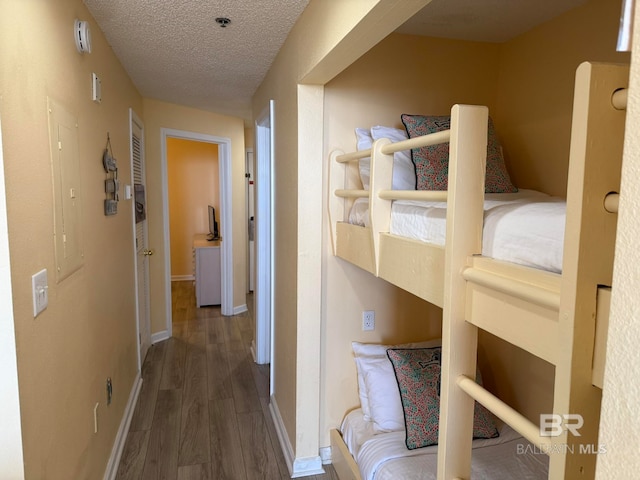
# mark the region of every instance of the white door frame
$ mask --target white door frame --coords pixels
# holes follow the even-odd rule
[[[169,201],[167,163],[167,138],[175,138],[214,144],[218,144],[218,156],[220,187],[220,231],[222,239],[221,246],[221,315],[234,315],[233,296],[233,241],[232,232],[233,228],[231,187],[232,187],[231,141],[229,138],[173,129],[161,128],[161,162],[163,213],[163,223],[165,254],[166,307],[167,331],[171,336],[172,326],[170,241],[169,216]]]
[[[253,227],[255,227],[255,188],[254,182],[255,178],[255,171],[254,148],[245,148],[245,168],[246,210],[247,232],[247,291],[252,293],[255,289],[255,228],[253,228],[253,236],[251,232],[252,227],[251,218],[252,216],[254,219]]]
[[[274,229],[274,190],[273,186],[274,132],[274,102],[272,99],[267,107],[255,121],[256,143],[256,193],[256,289],[255,293],[256,313],[255,358],[257,364],[271,363],[271,374],[270,381],[271,385],[275,385],[274,378],[275,370],[272,356],[273,348],[273,334],[274,305],[273,299]]]

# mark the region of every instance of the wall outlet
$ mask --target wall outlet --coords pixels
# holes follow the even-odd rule
[[[365,331],[371,331],[375,330],[375,311],[363,311],[362,316],[362,330]]]

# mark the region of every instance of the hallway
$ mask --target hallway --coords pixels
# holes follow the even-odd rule
[[[142,369],[143,384],[119,466],[117,480],[149,479],[208,480],[290,479],[269,410],[269,365],[256,365],[251,358],[250,346],[255,330],[252,310],[236,316],[221,316],[219,307],[196,308],[193,281],[172,282],[173,338],[151,346]],[[321,480],[338,479],[332,466],[326,465],[326,474],[306,478]],[[250,310],[254,305],[251,294],[247,299]]]

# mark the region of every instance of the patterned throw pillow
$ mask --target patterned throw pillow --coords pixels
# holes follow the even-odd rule
[[[410,450],[437,444],[438,440],[441,366],[441,347],[433,348],[405,349],[388,349],[387,354],[393,366],[400,392],[405,419],[406,435],[405,446]],[[493,438],[499,435],[491,413],[479,403],[475,401],[474,415],[473,438]]]
[[[418,190],[446,190],[448,185],[449,142],[442,144],[411,149],[412,160],[415,166]],[[519,191],[511,181],[505,165],[501,146],[497,138],[491,117],[489,118],[488,131],[487,162],[486,166],[485,193],[511,193]],[[410,139],[439,131],[450,129],[450,116],[434,116],[412,115],[402,114],[401,118]]]

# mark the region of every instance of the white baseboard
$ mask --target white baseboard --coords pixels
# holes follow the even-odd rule
[[[177,281],[193,281],[195,280],[195,276],[193,275],[173,275],[172,274],[171,279],[172,282]]]
[[[124,413],[118,430],[104,476],[104,480],[115,480],[122,453],[124,448],[130,425],[137,401],[142,385],[142,379],[139,371],[136,375]]]
[[[151,335],[151,344],[155,344],[161,341],[169,339],[171,336],[167,330],[163,330],[163,331],[158,332]]]
[[[237,315],[245,312],[248,311],[248,308],[246,304],[242,304],[244,305],[241,305],[233,307],[233,315]]]
[[[293,471],[291,474],[291,478],[296,478],[309,476],[314,475],[322,475],[326,473],[322,466],[322,462],[319,455],[311,457],[296,458],[294,461]]]
[[[332,451],[330,446],[326,447],[321,447],[320,450],[320,457],[323,465],[330,464],[332,463]]]
[[[295,458],[292,446],[288,436],[274,396],[271,396],[269,407],[280,445],[284,455],[285,459],[291,478],[295,478],[313,475],[320,475],[326,473],[322,467],[322,461],[319,455],[311,457],[301,457]]]

